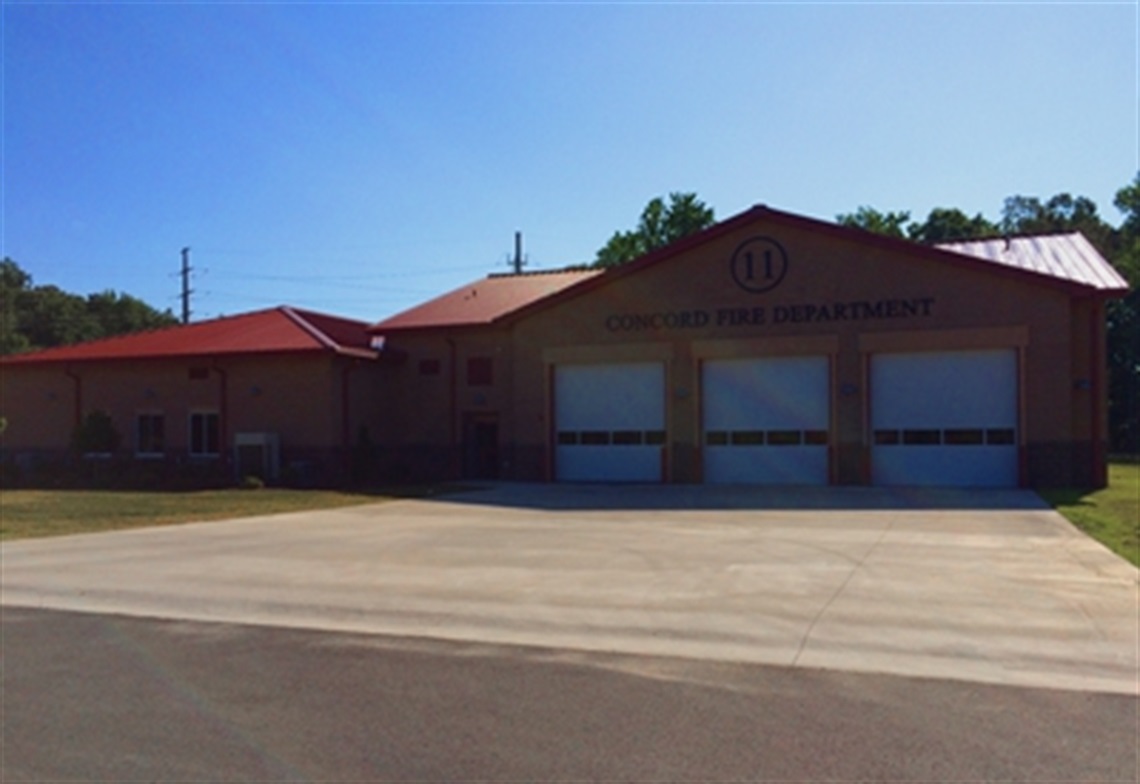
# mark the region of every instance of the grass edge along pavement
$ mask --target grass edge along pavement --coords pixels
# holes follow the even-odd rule
[[[213,521],[321,509],[329,509],[408,498],[430,497],[463,489],[456,486],[423,485],[367,491],[303,490],[267,488],[254,490],[232,489],[177,492],[80,490],[0,490],[0,541]]]
[[[1109,465],[1109,485],[1105,488],[1093,491],[1073,489],[1040,490],[1039,495],[1078,528],[1136,566],[1140,568],[1140,461],[1133,458],[1112,461]]]

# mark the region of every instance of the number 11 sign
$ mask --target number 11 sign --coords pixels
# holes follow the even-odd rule
[[[788,263],[786,251],[775,240],[765,237],[755,237],[747,240],[738,247],[732,256],[731,265],[732,276],[739,287],[754,293],[760,293],[768,291],[778,286],[786,274]]]

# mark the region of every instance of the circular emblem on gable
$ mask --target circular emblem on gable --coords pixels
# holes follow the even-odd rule
[[[771,290],[781,283],[787,271],[788,263],[787,254],[780,244],[768,237],[753,237],[744,242],[734,251],[730,264],[733,279],[741,288],[754,293],[761,293]]]

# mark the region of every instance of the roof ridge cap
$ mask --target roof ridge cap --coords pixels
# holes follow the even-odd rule
[[[292,307],[287,305],[282,305],[275,308],[312,337],[323,346],[333,351],[339,352],[343,347],[335,341],[328,335],[311,323]]]
[[[493,279],[521,278],[526,277],[534,277],[557,274],[573,274],[598,273],[603,270],[599,268],[554,268],[556,269],[532,270],[517,272],[501,272],[489,273],[486,280]]]

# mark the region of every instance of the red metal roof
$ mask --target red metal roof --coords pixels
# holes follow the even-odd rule
[[[493,275],[464,286],[375,324],[369,331],[380,334],[413,329],[487,325],[506,315],[558,293],[583,281],[601,274],[600,270],[585,270],[538,272],[520,274]]]
[[[276,308],[145,332],[109,338],[0,358],[2,364],[30,364],[35,363],[230,355],[293,352],[329,352],[372,359],[379,355],[371,347],[366,323],[283,306]]]
[[[1076,232],[1064,234],[1002,238],[944,243],[936,246],[942,249],[978,258],[1004,266],[1054,277],[1106,292],[1122,292],[1128,289],[1127,281],[1105,260],[1082,234]]]

